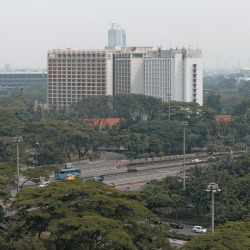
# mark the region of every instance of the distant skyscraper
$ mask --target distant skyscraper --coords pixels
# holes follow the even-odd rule
[[[126,46],[126,34],[125,32],[120,25],[113,23],[111,24],[111,28],[108,32],[108,46],[113,46],[111,47],[120,46]]]
[[[10,72],[11,71],[10,64],[5,64],[5,72]]]

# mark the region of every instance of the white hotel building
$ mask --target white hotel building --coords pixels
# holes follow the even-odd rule
[[[69,106],[85,97],[108,95],[113,95],[113,62],[112,58],[113,50],[78,50],[70,49],[62,50],[56,49],[58,50],[51,50],[47,52],[47,101],[49,107],[56,106],[60,108]]]
[[[67,107],[85,97],[106,95],[129,94],[143,94],[159,98],[166,102],[172,100],[186,102],[196,102],[203,106],[203,63],[201,50],[181,49],[182,50],[175,49],[153,51],[153,47],[118,47],[102,50],[76,50],[72,49],[60,50],[50,50],[47,54],[47,96],[48,106]]]
[[[114,95],[121,94],[144,94],[144,62],[148,52],[152,51],[153,47],[117,47],[114,52]]]
[[[196,102],[201,105],[203,105],[203,63],[201,50],[183,49],[180,50],[176,49],[152,51],[148,52],[147,56],[144,63],[144,94],[150,96],[160,98],[164,101],[175,100],[175,101],[192,102]]]

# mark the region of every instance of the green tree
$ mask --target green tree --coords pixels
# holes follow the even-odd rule
[[[182,126],[173,121],[159,120],[151,120],[153,121],[140,122],[137,124],[132,125],[129,127],[130,131],[137,133],[139,133],[143,136],[151,137],[151,141],[153,137],[154,139],[154,143],[156,143],[159,151],[168,152],[170,151],[170,149],[174,151],[182,148],[183,129],[180,127]],[[152,152],[152,148],[151,146],[151,151],[148,152]],[[163,148],[163,150],[160,149]]]
[[[46,181],[47,180],[49,179],[51,174],[54,172],[59,171],[59,168],[55,166],[44,165],[44,166],[32,168],[27,168],[29,169],[23,170],[21,172],[21,176],[22,174],[25,178],[25,181],[23,182],[21,186],[23,187],[25,183],[30,181],[36,183],[37,185],[40,181],[40,177],[44,177]]]
[[[0,196],[2,199],[6,199],[10,198],[10,188],[15,187],[16,187],[16,174],[17,168],[15,163],[7,162],[0,162]]]
[[[208,106],[208,107],[213,109],[217,111],[216,112],[218,115],[221,114],[222,110],[221,97],[221,95],[211,94],[213,95],[208,96],[207,100],[206,101],[206,106]]]
[[[139,246],[143,243],[145,245],[150,244],[157,245],[158,248],[168,244],[165,240],[161,242],[161,237],[155,234],[148,238],[140,238],[143,234],[144,226],[139,224],[138,221],[144,221],[146,217],[152,217],[152,213],[146,208],[138,193],[134,192],[123,192],[107,186],[103,183],[92,180],[84,181],[79,179],[75,180],[65,180],[49,184],[48,186],[43,188],[42,193],[40,188],[32,189],[22,189],[18,194],[12,207],[17,213],[16,219],[13,223],[13,227],[8,232],[6,239],[11,236],[16,240],[29,233],[35,237],[36,233],[41,240],[41,233],[47,229],[50,233],[48,240],[54,243],[57,249],[98,249],[102,248],[107,249],[145,249]]]
[[[224,225],[222,225],[215,229],[214,237],[212,237],[210,232],[205,233],[193,238],[190,242],[184,245],[181,249],[186,250],[197,250],[210,249],[214,250],[225,249],[233,250],[238,249],[249,249],[250,243],[249,233],[250,223],[249,216],[245,221],[229,222]]]
[[[163,149],[163,143],[158,137],[156,134],[153,134],[149,136],[149,145],[148,152],[152,152],[158,155],[159,155],[160,151],[161,153]]]
[[[165,178],[160,182],[159,182],[154,185],[147,185],[143,187],[142,192],[143,198],[144,200],[147,204],[148,208],[155,210],[159,213],[161,211],[156,209],[161,208],[165,208],[165,211],[168,213],[176,212],[176,209],[181,206],[182,206],[183,202],[182,193],[182,184],[181,179],[182,178],[169,176]]]
[[[224,79],[226,78],[223,79],[215,85],[215,91],[219,92],[220,93],[236,93],[237,87],[236,80],[233,78]]]
[[[11,97],[6,95],[1,95],[0,93],[0,108],[3,108],[8,107],[12,105],[14,101],[14,98]]]
[[[76,103],[72,104],[70,108],[70,112],[73,112],[79,118],[91,119],[92,118],[112,118],[114,114],[113,113],[113,108],[112,110],[113,104],[113,98],[110,96],[94,96],[92,97],[88,97],[84,98]]]
[[[247,113],[248,109],[250,109],[250,98],[246,98],[244,99],[239,103],[234,106],[233,105],[232,115],[235,116],[239,116]]]
[[[234,94],[233,95],[231,94],[221,94],[221,98],[222,110],[221,114],[226,115],[231,115],[232,113],[233,106],[241,102],[243,98],[242,96]]]
[[[151,120],[155,118],[158,108],[161,103],[161,100],[153,97],[142,95],[130,94],[132,95],[116,95],[114,98],[114,104],[113,109],[114,107],[115,116],[118,117],[124,118],[130,120]]]
[[[129,131],[123,131],[123,133],[117,137],[118,142],[119,140],[120,145],[122,145],[127,149],[127,153],[130,155],[137,157],[143,153],[148,149],[149,144],[148,140],[148,136],[140,133],[137,133]]]
[[[239,88],[238,93],[242,95],[249,95],[250,93],[250,81],[247,81]]]

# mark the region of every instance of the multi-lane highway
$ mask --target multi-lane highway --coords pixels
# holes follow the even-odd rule
[[[120,189],[128,189],[134,190],[138,189],[143,185],[150,179],[155,179],[159,180],[169,175],[176,175],[182,171],[183,167],[183,160],[182,155],[178,156],[172,156],[164,157],[164,162],[159,159],[149,160],[143,164],[133,166],[137,169],[137,172],[127,172],[127,165],[132,161],[127,160],[125,156],[123,155],[111,152],[103,152],[102,155],[102,159],[98,161],[86,163],[78,162],[73,163],[73,167],[81,169],[81,177],[83,180],[92,178],[95,175],[100,174],[104,175],[104,183],[107,183],[109,185],[113,185]],[[197,154],[189,155],[186,156],[186,169],[190,168],[196,164],[199,165],[206,165],[207,159],[208,159],[206,153],[203,153],[198,156]],[[35,186],[34,183],[28,183],[24,186]],[[134,160],[133,163],[140,163],[139,160]],[[52,175],[50,181],[56,181]],[[199,158],[197,162],[197,158]]]
[[[126,165],[131,162],[125,159],[125,157],[119,154],[107,152],[103,155],[107,158],[106,159],[98,162],[81,165],[76,166],[81,169],[82,173],[81,178],[86,179],[92,178],[95,174],[100,174],[104,175],[104,183],[110,184],[120,188],[118,189],[127,189],[128,187],[131,189],[137,189],[151,179],[155,179],[159,180],[162,179],[168,175],[175,175],[179,173],[182,169],[183,159],[173,159],[163,162],[153,162],[152,160],[150,164],[139,165],[135,166],[138,172],[128,172]],[[186,168],[189,168],[194,165],[186,165]],[[190,159],[185,162],[190,162]]]

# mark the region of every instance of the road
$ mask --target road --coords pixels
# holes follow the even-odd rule
[[[148,160],[147,164],[141,165],[136,165],[137,173],[127,173],[127,164],[131,163],[131,161],[126,159],[126,157],[120,154],[111,152],[102,152],[102,160],[97,161],[88,163],[74,162],[73,167],[81,169],[81,179],[90,179],[95,175],[100,174],[104,175],[104,183],[115,186],[122,190],[124,189],[137,190],[149,180],[154,179],[160,180],[170,175],[175,175],[179,174],[182,170],[183,159],[181,155],[175,156],[164,157],[164,161],[160,161],[159,162],[160,158],[153,160]],[[199,158],[205,160],[202,162],[189,164],[191,160],[198,157],[195,153],[194,155],[189,155],[186,159],[186,169],[187,169],[195,165],[206,165],[207,157],[201,154]],[[34,183],[27,183],[24,187],[30,187],[34,186]],[[52,175],[50,181],[56,181]],[[139,163],[139,160],[134,160],[133,162]]]
[[[85,163],[74,163],[73,167],[81,169],[81,179],[89,179],[98,174],[102,174],[105,176],[104,183],[111,185],[118,186],[120,190],[126,189],[137,190],[149,180],[154,179],[160,180],[170,175],[176,175],[182,171],[182,159],[174,159],[163,162],[152,162],[152,164],[148,164],[140,165],[136,166],[137,172],[129,173],[127,171],[127,164],[131,162],[123,155],[111,152],[105,152],[101,154],[103,159],[95,162]],[[26,183],[24,187],[34,186],[34,183]],[[50,181],[56,181],[52,175]],[[186,165],[186,169],[190,167],[190,165]]]
[[[182,159],[170,160],[167,162],[161,162],[144,165],[140,165],[136,166],[137,172],[129,173],[128,174],[126,165],[131,162],[122,155],[115,153],[107,152],[102,155],[107,158],[97,162],[82,165],[78,165],[77,168],[80,168],[82,172],[82,178],[87,179],[91,178],[97,174],[101,174],[105,176],[104,183],[119,186],[119,189],[128,189],[128,187],[132,190],[137,190],[149,180],[154,179],[160,180],[164,178],[169,175],[175,175],[179,173],[182,169]],[[187,169],[192,166],[186,165]]]
[[[74,168],[75,167],[86,170],[103,169],[101,168],[105,169],[109,167],[116,166],[121,165],[119,166],[124,166],[128,164],[129,162],[129,160],[127,160],[126,156],[117,153],[111,152],[102,152],[101,157],[103,159],[95,162],[91,162],[86,164],[74,164]]]
[[[171,231],[182,234],[187,235],[191,235],[195,236],[199,234],[193,232],[192,229],[193,231],[193,226],[188,225],[184,225],[182,229],[173,229],[173,228],[169,231]]]

